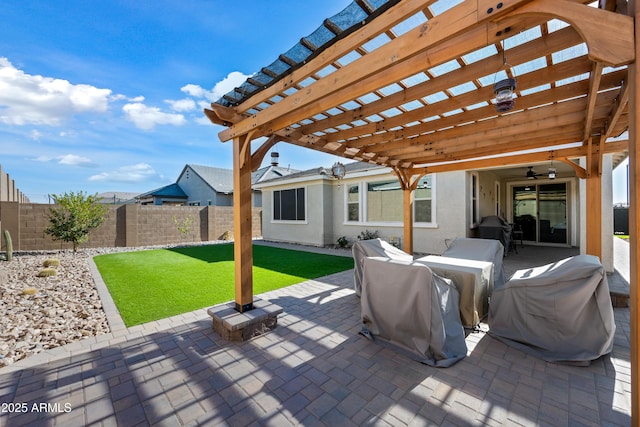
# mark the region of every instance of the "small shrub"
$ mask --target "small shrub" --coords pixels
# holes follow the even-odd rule
[[[28,287],[28,288],[23,289],[21,293],[23,295],[34,295],[39,292],[38,291],[38,290],[32,287]]]
[[[60,264],[60,260],[56,258],[48,258],[43,261],[43,266],[46,267],[58,267]]]
[[[346,236],[342,236],[337,239],[337,243],[339,248],[346,248],[349,246],[349,242]]]
[[[190,234],[192,225],[193,225],[194,220],[191,216],[187,216],[184,220],[180,221],[178,220],[176,215],[173,215],[173,219],[174,223],[176,226],[177,230],[181,233],[184,238],[188,238]]]
[[[38,272],[37,277],[48,277],[55,276],[57,275],[57,271],[56,269],[51,267],[46,267],[48,268],[44,268]]]
[[[376,229],[376,231],[364,230],[358,236],[358,240],[370,240],[375,239],[379,237],[379,233]]]

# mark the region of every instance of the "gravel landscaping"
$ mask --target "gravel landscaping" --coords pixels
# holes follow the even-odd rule
[[[71,343],[85,338],[111,332],[89,266],[89,261],[94,255],[135,250],[156,249],[168,246],[155,246],[153,247],[81,249],[75,254],[71,251],[26,252],[14,253],[12,261],[0,261],[0,368],[45,350]],[[38,277],[38,273],[46,267],[42,264],[49,258],[57,258],[61,264],[55,268],[57,275],[46,277]]]

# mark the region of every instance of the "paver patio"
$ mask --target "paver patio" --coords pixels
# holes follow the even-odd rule
[[[401,425],[630,425],[630,374],[629,309],[615,308],[617,328],[613,352],[585,368],[550,364],[506,346],[481,331],[467,336],[468,357],[450,368],[435,368],[420,364],[358,335],[360,310],[358,298],[352,290],[353,274],[352,270],[260,295],[285,308],[274,331],[244,343],[226,343],[211,331],[211,320],[204,309],[100,336],[44,353],[0,370],[0,401],[3,405],[0,425],[14,426],[29,425],[233,425]],[[10,413],[9,403],[27,403],[26,413]]]

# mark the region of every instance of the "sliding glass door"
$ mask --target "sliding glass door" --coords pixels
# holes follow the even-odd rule
[[[552,184],[543,184],[538,186],[539,224],[539,241],[547,243],[567,243],[567,192],[565,183],[554,183]]]
[[[567,244],[567,183],[547,183],[516,186],[512,187],[513,219],[514,223],[523,231],[523,239],[532,242]]]

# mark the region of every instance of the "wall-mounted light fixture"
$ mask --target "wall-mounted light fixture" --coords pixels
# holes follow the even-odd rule
[[[346,169],[344,165],[340,162],[336,162],[332,167],[331,171],[333,177],[339,180],[343,178],[345,178],[344,177],[346,173]]]

